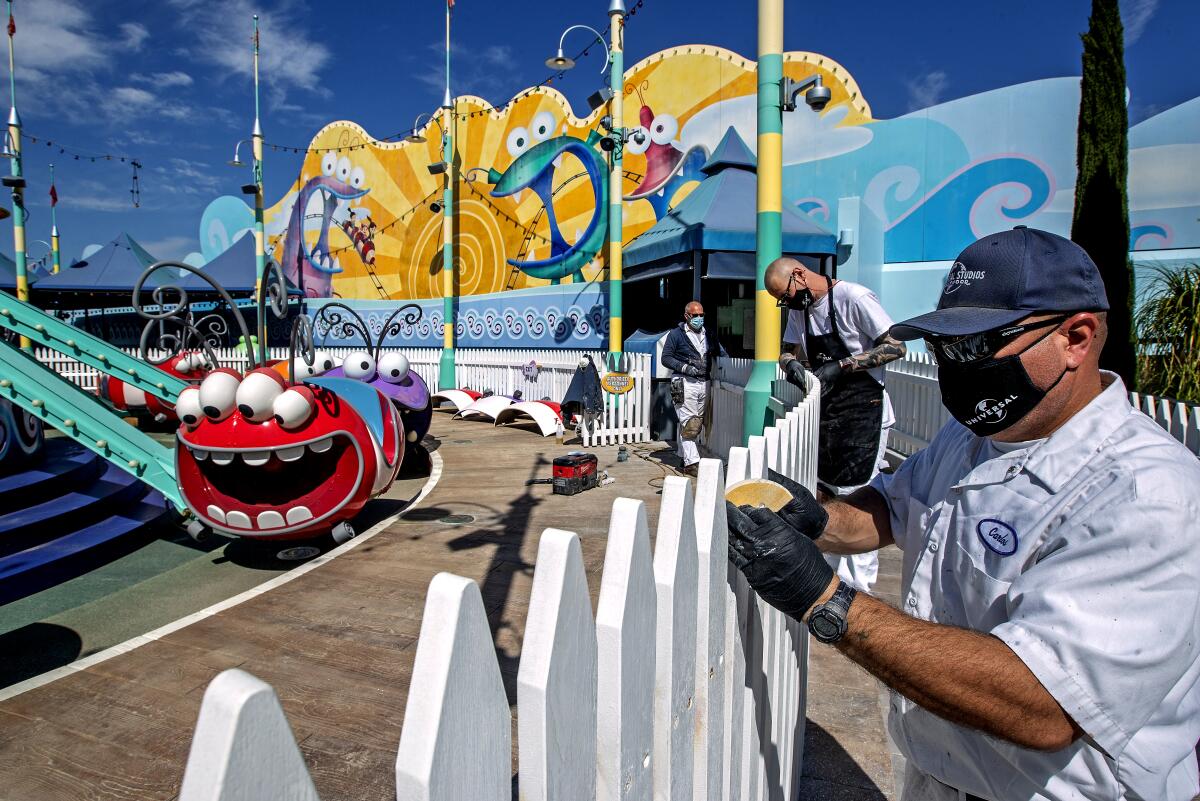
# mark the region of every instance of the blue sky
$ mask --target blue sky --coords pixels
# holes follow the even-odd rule
[[[46,252],[36,239],[49,240],[48,162],[55,161],[64,261],[74,260],[84,246],[127,231],[160,257],[178,258],[198,248],[199,217],[209,201],[220,194],[238,194],[251,172],[227,167],[235,141],[249,135],[252,123],[251,14],[261,15],[266,141],[302,147],[325,122],[348,117],[380,138],[410,127],[417,114],[431,110],[442,100],[444,9],[441,0],[305,2],[301,0],[97,0],[15,0],[18,104],[26,132],[89,153],[133,156],[141,160],[141,208],[130,203],[131,169],[118,161],[80,161],[40,143],[25,143],[31,258]],[[953,0],[901,3],[879,0],[842,3],[836,17],[820,10],[833,4],[785,2],[785,48],[825,53],[845,66],[857,80],[877,119],[893,117],[934,103],[1032,79],[1079,74],[1080,42],[1091,7],[1086,0],[1012,0],[969,3]],[[490,0],[459,0],[455,9],[453,87],[456,94],[478,94],[497,104],[546,76],[545,60],[567,24],[605,25],[607,0],[501,3]],[[1200,56],[1193,39],[1200,26],[1200,4],[1194,0],[1123,0],[1133,122],[1197,95]],[[627,66],[668,45],[714,43],[753,57],[756,46],[755,2],[748,0],[646,0],[627,28]],[[603,56],[596,50],[557,85],[580,110],[599,83]],[[266,151],[267,202],[274,202],[288,189],[300,165],[300,156]],[[11,252],[9,222],[0,223],[0,251]],[[567,51],[586,45],[586,34],[575,32]]]

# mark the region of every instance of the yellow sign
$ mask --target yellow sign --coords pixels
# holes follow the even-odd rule
[[[612,394],[623,394],[628,392],[633,389],[635,381],[633,377],[627,373],[617,372],[606,373],[601,379],[601,383],[604,390]]]

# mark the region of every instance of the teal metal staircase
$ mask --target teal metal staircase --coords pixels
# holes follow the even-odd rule
[[[125,421],[97,398],[76,386],[9,342],[0,343],[0,395],[157,490],[183,512],[185,508],[176,479],[174,453]],[[129,355],[111,345],[6,294],[0,292],[0,326],[29,338],[34,344],[51,348],[173,404],[187,383]]]

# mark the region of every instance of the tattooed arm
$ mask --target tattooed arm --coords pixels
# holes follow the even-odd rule
[[[874,341],[874,346],[869,350],[849,357],[848,372],[854,372],[875,368],[904,357],[907,351],[906,345],[902,342],[885,333]]]

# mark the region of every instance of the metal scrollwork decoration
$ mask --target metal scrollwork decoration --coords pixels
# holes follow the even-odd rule
[[[336,336],[349,339],[357,336],[361,337],[365,347],[377,362],[381,356],[383,345],[386,339],[400,334],[404,325],[414,326],[422,319],[423,311],[417,303],[406,304],[398,308],[387,318],[378,334],[377,341],[372,337],[367,323],[357,312],[345,304],[334,302],[323,305],[316,316],[316,326],[323,339],[331,332]]]
[[[304,315],[298,315],[294,321],[290,332],[289,347],[288,377],[291,384],[295,384],[295,371],[297,354],[304,359],[306,366],[311,367],[315,363],[316,355],[311,321]]]
[[[184,263],[166,260],[154,263],[145,269],[136,283],[132,293],[133,306],[138,315],[148,321],[143,328],[139,343],[139,354],[141,359],[155,365],[160,365],[179,355],[185,349],[200,348],[212,366],[219,364],[214,349],[219,347],[229,333],[229,327],[224,317],[215,311],[196,319],[192,310],[192,301],[187,290],[176,281],[189,272],[209,285],[229,309],[247,346],[247,355],[251,369],[267,364],[267,345],[265,333],[265,313],[268,306],[277,318],[287,318],[287,285],[281,268],[273,261],[269,262],[257,303],[258,319],[263,332],[259,339],[257,353],[249,346],[254,340],[243,314],[225,288],[202,270]],[[172,280],[155,287],[149,293],[156,310],[151,310],[143,301],[143,288],[150,277],[161,270],[167,270]],[[167,354],[159,358],[151,358],[151,350],[161,350]]]
[[[388,318],[384,324],[378,340],[375,346],[373,356],[378,364],[384,342],[388,337],[400,335],[402,329],[402,325],[413,326],[420,321],[423,314],[421,307],[415,303],[409,303],[395,310]],[[397,317],[402,317],[398,321]]]

